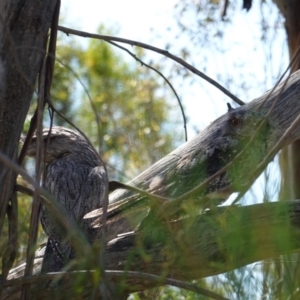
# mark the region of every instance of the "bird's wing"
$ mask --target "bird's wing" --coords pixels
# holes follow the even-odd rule
[[[45,182],[45,186],[49,191],[65,209],[70,218],[76,222],[81,223],[85,214],[100,207],[104,200],[107,193],[108,185],[107,173],[103,166],[92,166],[83,161],[80,161],[73,157],[66,157],[50,164],[47,169],[47,174]],[[42,209],[41,220],[44,229],[48,236],[50,236],[59,241],[66,233],[64,229],[58,224],[54,216],[53,216],[43,207]]]
[[[70,244],[63,243],[59,243],[51,238],[50,236],[47,241],[46,248],[45,247],[44,257],[42,265],[41,273],[56,272],[60,271],[70,259],[71,248]]]
[[[81,196],[85,199],[89,199],[89,201],[85,201],[85,214],[93,210],[103,206],[105,199],[107,200],[108,194],[108,177],[107,172],[104,166],[96,166],[90,170],[85,183],[82,190]]]

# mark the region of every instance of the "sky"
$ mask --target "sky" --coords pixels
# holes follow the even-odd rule
[[[111,0],[107,1],[95,0],[87,0],[83,1],[77,0],[63,0],[61,10],[66,19],[66,24],[76,26],[76,28],[86,31],[90,31],[95,32],[100,23],[103,23],[109,27],[112,26],[117,26],[120,30],[120,36],[123,36],[129,39],[138,39],[139,41],[146,42],[151,38],[151,27],[166,29],[172,16],[172,8],[176,2],[175,0],[162,1],[156,0],[149,1],[131,0],[124,1],[120,0]]]
[[[167,44],[171,44],[170,52],[180,57],[182,46],[187,46],[191,53],[188,62],[197,68],[221,83],[244,101],[248,102],[262,94],[273,86],[278,78],[287,66],[288,60],[284,29],[280,22],[273,29],[263,33],[262,28],[275,24],[278,17],[277,9],[271,5],[260,6],[254,1],[253,7],[248,13],[237,6],[236,13],[230,15],[230,22],[224,24],[224,37],[219,44],[209,35],[210,43],[208,47],[201,45],[197,48],[185,33],[178,31],[177,23],[174,17],[174,7],[178,0],[154,0],[150,1],[132,0],[111,0],[107,1],[95,0],[63,0],[61,10],[63,18],[61,25],[84,31],[95,33],[98,27],[102,23],[108,28],[113,28],[117,30],[117,36],[150,44],[156,47],[165,49]],[[224,94],[194,75],[193,82],[182,77],[178,76],[172,83],[184,104],[186,113],[189,119],[188,126],[189,138],[208,125],[217,117],[227,112],[226,102],[231,101]],[[187,15],[180,21],[188,26],[192,24],[192,16]],[[159,61],[162,57],[149,52],[149,60]],[[168,72],[172,69],[172,62],[167,62],[165,67]],[[256,190],[263,190],[264,179],[257,183],[260,187]],[[199,30],[199,36],[205,35],[206,28]],[[260,43],[265,38],[266,44]],[[83,44],[88,41],[80,39]],[[241,3],[241,1],[236,1],[232,3]],[[174,97],[171,101],[177,102]],[[267,4],[272,0],[266,0]]]

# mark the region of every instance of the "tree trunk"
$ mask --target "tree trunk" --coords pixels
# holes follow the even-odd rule
[[[35,83],[41,64],[42,59],[45,54],[45,48],[47,40],[47,36],[52,19],[56,1],[44,0],[30,0],[26,1],[20,0],[16,1],[4,0],[0,2],[0,123],[0,151],[5,154],[14,161],[16,161],[20,136],[29,107],[35,87]],[[15,180],[15,175],[1,164],[0,173],[0,235],[9,199],[11,195]]]

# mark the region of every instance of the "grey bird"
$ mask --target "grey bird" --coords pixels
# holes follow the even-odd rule
[[[108,192],[108,178],[105,165],[94,149],[86,139],[74,131],[63,127],[56,126],[49,129],[43,129],[42,137],[46,148],[45,155],[45,161],[46,165],[45,174],[45,178],[43,185],[57,200],[65,209],[69,217],[76,222],[86,235],[88,242],[93,243],[96,236],[95,229],[91,228],[92,220],[82,219],[85,214],[101,207]],[[43,228],[48,237],[42,267],[42,273],[53,272],[59,271],[72,259],[76,256],[75,252],[67,238],[67,232],[56,220],[45,207],[42,207],[40,220]],[[28,148],[27,155],[31,157],[36,157],[36,136],[34,136],[31,143]]]

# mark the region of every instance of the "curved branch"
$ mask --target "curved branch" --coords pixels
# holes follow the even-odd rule
[[[109,43],[125,51],[131,56],[143,65],[159,74],[162,77],[172,90],[176,98],[180,108],[182,114],[184,125],[185,137],[185,141],[187,141],[188,140],[186,122],[186,118],[182,104],[180,99],[176,91],[170,82],[160,71],[139,59],[137,56],[127,49],[113,42],[109,41],[106,41]]]
[[[143,43],[132,40],[124,39],[122,38],[103,35],[89,33],[64,27],[62,26],[58,26],[58,29],[68,35],[73,34],[78,36],[99,39],[107,41],[113,41],[123,43],[140,47],[158,53],[167,57],[171,59],[189,70],[193,73],[199,76],[217,88],[239,105],[244,105],[245,103],[241,100],[231,93],[225,88],[214,80],[180,58],[172,54],[165,50]]]

